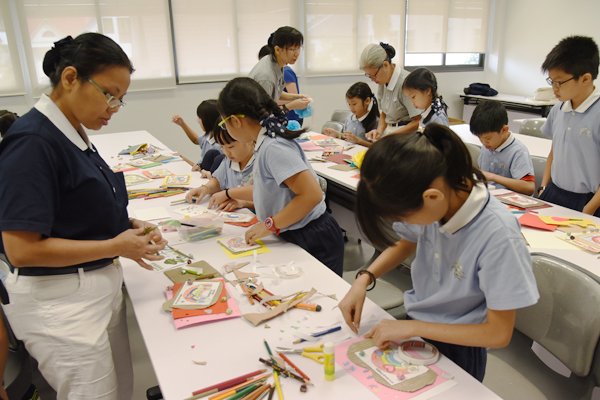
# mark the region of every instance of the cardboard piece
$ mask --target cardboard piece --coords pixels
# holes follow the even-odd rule
[[[286,312],[295,305],[299,303],[304,302],[317,292],[313,287],[306,295],[289,302],[281,304],[266,312],[255,313],[251,313],[243,314],[242,317],[243,317],[254,325],[257,326],[262,323],[269,320],[274,318]]]
[[[175,283],[181,283],[189,281],[190,279],[197,280],[207,279],[208,277],[212,276],[216,278],[222,276],[218,271],[205,261],[200,261],[187,265],[187,267],[203,268],[203,275],[196,275],[187,273],[183,275],[182,271],[185,267],[181,268],[177,268],[165,271],[163,272],[169,279]]]
[[[223,292],[223,282],[220,280],[214,280],[196,281],[190,280],[190,281],[175,285],[179,288],[174,290],[174,297],[163,304],[163,309],[170,311],[175,309],[190,310],[196,310],[210,308],[220,300]],[[202,294],[202,290],[205,286],[209,288],[215,283],[218,285],[213,296],[208,299],[207,296]],[[200,301],[206,302],[204,304],[193,304]],[[188,304],[175,304],[179,299],[179,303],[184,302]],[[191,291],[188,289],[194,289]],[[185,293],[187,291],[190,293]]]
[[[343,171],[349,171],[353,170],[358,169],[357,167],[347,164],[339,164],[331,166],[327,167],[330,169],[331,169]]]
[[[347,160],[352,158],[352,156],[347,154],[337,154],[326,157],[323,157],[325,160],[339,164],[348,165],[350,164]]]
[[[250,278],[257,277],[260,275],[255,273],[249,272],[244,272],[239,270],[235,270],[234,273],[236,276],[238,280],[248,279]]]
[[[557,229],[556,225],[549,225],[542,221],[539,216],[534,215],[530,213],[524,213],[519,219],[520,224],[526,227],[539,229],[552,232]]]

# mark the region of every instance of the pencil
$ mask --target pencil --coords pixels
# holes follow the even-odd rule
[[[260,386],[259,386],[256,390],[250,393],[240,400],[254,400],[258,398],[261,394],[268,391],[271,385],[264,384]]]
[[[262,386],[262,384],[255,383],[247,387],[239,389],[234,395],[228,398],[228,400],[237,400],[256,390],[260,386]]]
[[[197,395],[213,389],[217,389],[220,391],[230,388],[244,382],[249,378],[254,377],[258,375],[263,374],[268,371],[265,369],[261,369],[241,376],[236,378],[231,379],[227,381],[222,382],[193,392],[192,394],[195,396]]]
[[[272,400],[273,394],[275,390],[275,388],[276,387],[272,386],[269,391],[269,395],[268,400]]]
[[[254,305],[254,301],[251,296],[249,291],[245,284],[242,282],[240,282],[240,284],[242,287],[247,296],[250,301],[252,305]],[[268,349],[268,344],[267,347]],[[266,341],[265,342],[266,344]],[[270,353],[270,350],[269,351]]]
[[[310,382],[310,378],[305,374],[284,355],[283,353],[279,352],[279,356],[281,357],[293,368],[305,379],[307,384],[314,385]]]
[[[210,390],[191,397],[184,400],[195,400],[214,394],[218,392],[218,389],[215,388],[215,389]]]
[[[219,400],[224,399],[235,394],[253,384],[266,380],[271,374],[270,374],[252,379],[242,383],[236,386],[229,388],[214,395],[209,398],[209,400]]]
[[[271,367],[276,371],[281,374],[291,377],[303,383],[306,383],[306,380],[304,378],[293,373],[284,368],[283,368],[271,361],[266,360],[259,357],[259,361]]]
[[[273,371],[274,378],[278,394],[279,398],[279,400],[284,400],[277,372],[275,371]]]
[[[318,337],[341,330],[341,326],[339,326],[320,332],[309,335],[312,337]],[[299,339],[293,342],[294,344],[298,344],[307,340],[304,339]]]

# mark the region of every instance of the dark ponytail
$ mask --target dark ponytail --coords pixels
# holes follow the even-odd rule
[[[389,45],[388,43],[380,42],[380,46],[385,50],[387,57],[388,58],[384,61],[389,61],[387,62],[391,63],[391,60],[395,57],[396,53],[396,52],[393,46]]]
[[[283,49],[287,47],[297,47],[303,45],[303,36],[301,32],[294,28],[289,26],[285,26],[279,28],[268,37],[267,46],[271,49],[271,53],[272,57],[275,57],[275,45]]]
[[[417,68],[410,73],[406,78],[401,89],[412,89],[424,92],[431,88],[432,104],[438,99],[443,99],[437,92],[438,88],[436,77],[431,71],[426,68]],[[423,121],[423,124],[427,124],[435,113],[432,109]],[[445,111],[447,110],[447,106],[441,101]]]
[[[396,241],[385,232],[384,220],[393,220],[419,210],[423,207],[423,194],[437,177],[442,177],[450,188],[455,191],[469,191],[469,186],[485,181],[485,177],[473,164],[470,154],[462,140],[450,128],[433,123],[426,126],[424,132],[399,135],[388,135],[373,144],[365,156],[361,169],[361,178],[357,190],[356,216],[360,227],[367,238],[377,247],[384,247],[392,244]]]
[[[63,70],[67,67],[71,66],[76,69],[80,80],[91,77],[108,69],[117,66],[128,68],[130,73],[133,73],[134,69],[131,62],[128,57],[119,45],[108,37],[98,33],[85,33],[77,36],[74,40],[70,35],[54,43],[54,47],[45,54],[43,62],[43,71],[50,79],[51,84],[54,89],[60,82]]]
[[[251,78],[243,77],[238,77],[228,82],[219,95],[217,107],[220,113],[224,117],[241,114],[260,123],[272,115],[282,121],[284,120],[285,114],[279,107],[275,101],[269,96],[261,85]],[[283,128],[283,132],[279,131],[274,133],[286,139],[295,139],[307,130],[304,130],[293,131]],[[286,124],[287,120],[281,124]]]
[[[221,117],[217,108],[217,100],[213,99],[208,99],[210,100],[205,100],[200,103],[197,108],[197,114],[198,118],[202,121],[202,124],[205,130],[205,135],[210,133],[209,137],[213,137],[214,128],[215,124],[219,121]]]
[[[350,87],[346,93],[347,99],[359,97],[363,102],[370,98],[372,102],[372,107],[367,116],[362,122],[363,127],[367,133],[368,132],[376,128],[377,122],[376,123],[377,118],[380,114],[377,101],[369,85],[364,82],[357,82]]]

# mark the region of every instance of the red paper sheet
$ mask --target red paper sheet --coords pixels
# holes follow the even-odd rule
[[[344,160],[351,159],[352,159],[352,156],[347,154],[337,154],[326,157],[323,157],[325,160],[339,164],[343,164],[346,165],[350,164]]]
[[[552,231],[556,230],[557,226],[555,225],[550,225],[545,223],[537,216],[529,213],[525,213],[519,218],[519,222],[520,222],[522,226],[539,229],[553,232]]]
[[[247,227],[251,226],[259,222],[257,217],[255,216],[253,220],[249,222],[242,223],[224,222],[231,225],[246,227]]]
[[[227,297],[227,293],[225,288],[225,284],[223,284],[221,294],[219,295],[219,299],[215,304],[210,307],[203,309],[183,309],[173,308],[173,318],[176,319],[202,315],[211,315],[205,312],[210,309],[212,315],[218,314],[225,313],[228,307],[227,302],[220,301],[222,297]],[[174,293],[177,293],[180,287],[187,284],[187,282],[181,283],[174,284]]]

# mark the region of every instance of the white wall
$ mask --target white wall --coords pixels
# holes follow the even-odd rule
[[[562,37],[577,34],[592,36],[600,43],[600,25],[597,21],[600,11],[600,0],[571,0],[567,2],[560,0],[495,0],[492,21],[492,28],[485,72],[437,73],[440,91],[449,106],[448,116],[461,119],[462,115],[462,103],[456,92],[462,92],[463,88],[474,82],[487,82],[501,93],[518,94],[531,97],[536,88],[546,86],[540,67],[546,55]],[[181,85],[173,89],[137,92],[132,92],[126,96],[127,105],[98,133],[106,133],[137,130],[147,130],[172,149],[193,160],[198,159],[199,149],[189,141],[181,129],[170,122],[171,116],[179,112],[192,127],[197,127],[195,111],[198,104],[203,100],[217,97],[225,82]],[[328,120],[333,110],[347,107],[344,96],[347,89],[358,80],[368,82],[375,92],[376,88],[364,75],[338,77],[300,78],[301,91],[314,97],[315,116],[307,123],[315,130],[319,130],[323,123]],[[9,109],[23,114],[33,105],[34,101],[27,102],[24,97],[0,98],[0,109]]]

